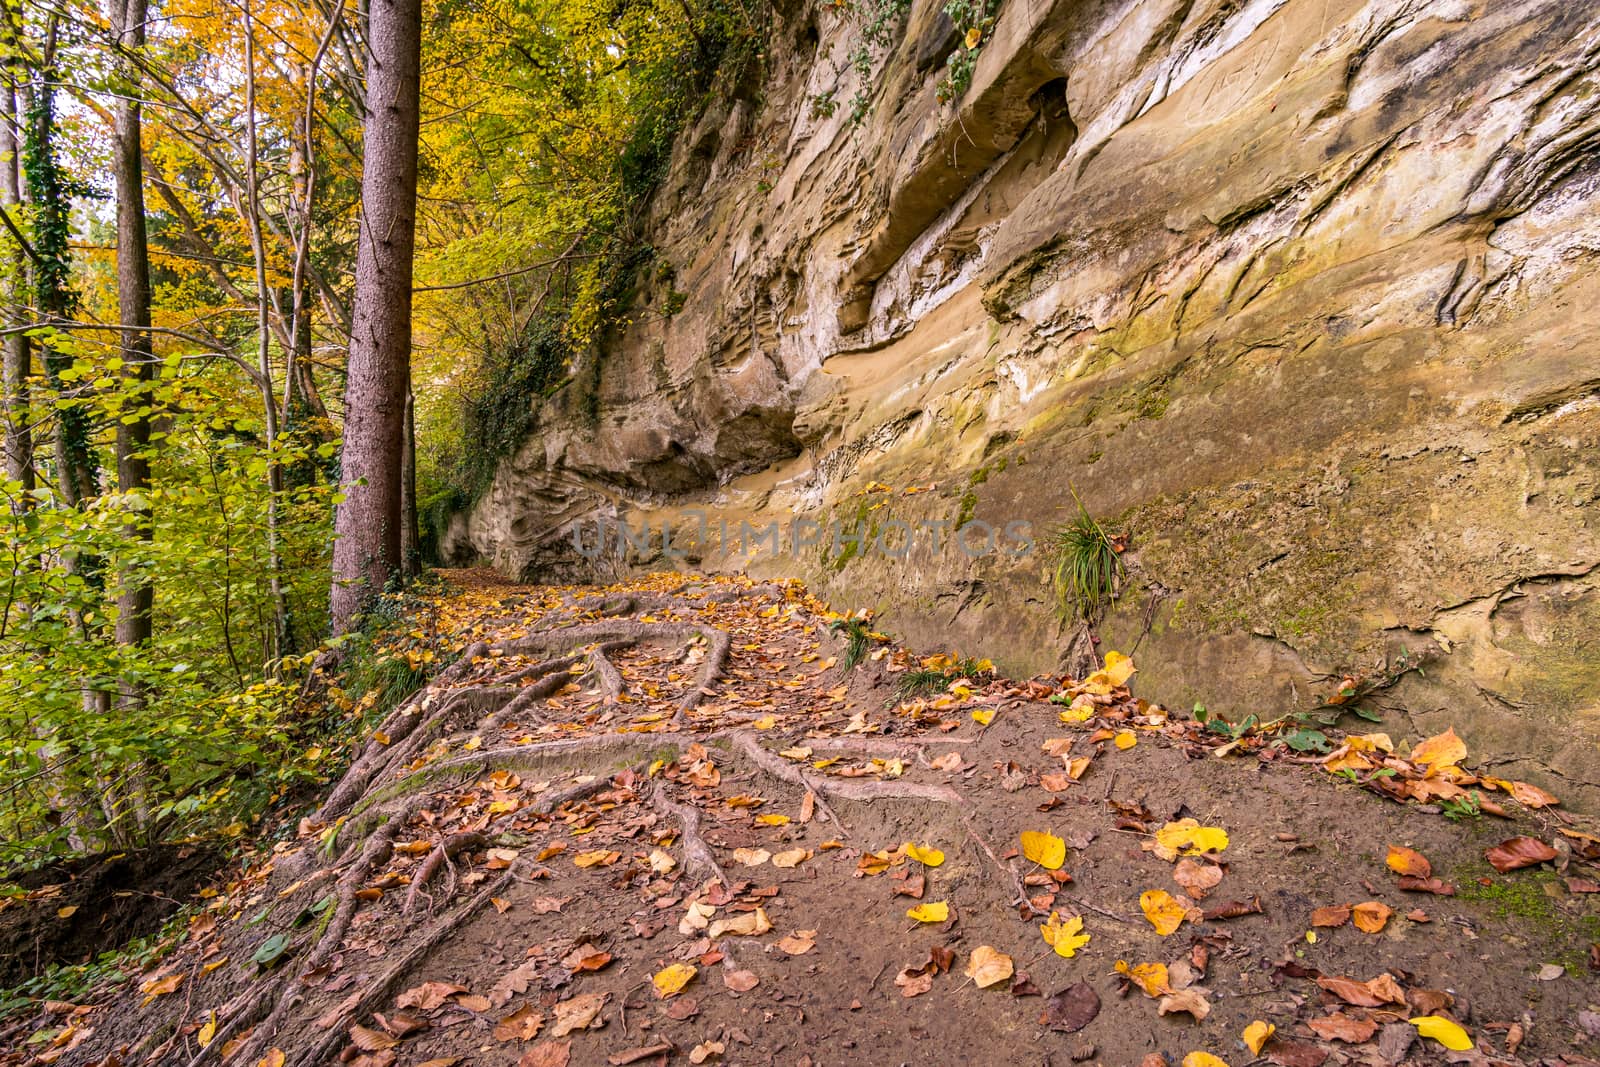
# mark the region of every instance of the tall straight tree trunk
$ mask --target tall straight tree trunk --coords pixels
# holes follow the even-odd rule
[[[151,336],[151,281],[145,217],[141,155],[141,116],[137,93],[129,90],[116,99],[113,166],[116,198],[118,301],[121,336],[122,375],[132,388],[144,394],[153,378],[154,360]],[[133,414],[118,421],[115,442],[119,492],[145,498],[150,487],[150,467],[146,457],[151,431],[149,416],[136,413],[148,403],[142,394],[135,402]],[[150,639],[153,590],[149,582],[136,576],[123,576],[118,594],[117,643],[125,647],[140,647]],[[140,50],[145,40],[146,0],[112,0],[112,29],[124,50]],[[152,535],[147,506],[138,506],[129,531],[133,537],[148,541]],[[120,696],[124,708],[143,704],[143,687],[124,679]],[[137,78],[136,67],[125,63],[123,76]]]
[[[132,499],[128,537],[148,543],[153,536],[149,506],[151,475],[147,454],[152,430],[148,410],[149,389],[154,377],[154,355],[150,330],[152,294],[143,191],[141,111],[137,91],[125,91],[115,100],[113,166],[116,203],[118,298],[122,366],[121,373],[133,400],[131,415],[117,421],[115,447],[119,492]],[[118,576],[115,642],[125,650],[144,648],[151,638],[154,589],[148,578],[135,571]],[[112,30],[124,51],[140,51],[145,42],[146,0],[110,0]],[[148,826],[147,783],[155,768],[144,766],[137,768],[127,788],[130,812],[140,833]],[[135,676],[124,674],[118,681],[119,714],[134,715],[142,711],[147,699],[146,686]],[[122,75],[137,86],[138,68],[131,61],[122,65]]]
[[[362,205],[354,307],[347,376],[341,479],[343,498],[336,515],[330,612],[334,634],[347,632],[366,604],[398,573],[401,563],[401,464],[409,370],[419,111],[421,0],[370,0]]]
[[[19,484],[24,492],[15,505],[20,510],[29,507],[28,495],[35,487],[32,434],[30,425],[28,378],[32,371],[30,339],[20,331],[6,334],[3,342],[4,440],[6,478]],[[6,61],[5,83],[0,86],[0,155],[0,205],[16,219],[22,200],[21,161],[21,138],[16,134],[20,113],[13,60]],[[29,322],[27,287],[27,253],[18,241],[10,241],[5,265],[4,326],[15,331]]]

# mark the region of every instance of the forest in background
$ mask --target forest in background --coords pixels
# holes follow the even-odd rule
[[[341,434],[366,401],[347,377],[356,322],[374,16],[368,4],[111,0],[108,6],[7,2],[0,31],[0,302],[3,306],[7,572],[0,610],[0,869],[31,866],[63,853],[126,847],[203,832],[241,833],[275,798],[325,774],[323,753],[417,685],[435,666],[427,649],[373,652],[372,631],[385,626],[405,637],[403,601],[333,627],[346,679],[318,702],[296,700],[310,668],[328,648],[330,599],[341,587],[331,552],[336,504],[366,480],[341,452]],[[625,309],[632,277],[650,254],[635,230],[642,204],[667,163],[674,135],[722,79],[761,59],[760,11],[734,0],[427,0],[421,7],[413,342],[406,374],[401,556],[386,590],[419,573],[429,528],[483,486],[496,460],[519,440],[538,396],[561,384]]]

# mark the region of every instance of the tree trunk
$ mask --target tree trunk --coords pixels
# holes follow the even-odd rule
[[[405,398],[408,393],[416,191],[421,17],[420,0],[371,0],[370,11],[362,203],[354,308],[347,377],[341,483],[344,498],[336,513],[331,613],[333,633],[346,633],[370,598],[380,593],[400,568],[401,496],[400,460],[404,437]]]
[[[147,391],[153,378],[154,362],[151,334],[151,282],[145,218],[141,156],[141,114],[136,92],[127,92],[116,99],[113,166],[116,198],[118,301],[121,336],[122,375],[131,392],[138,391],[130,416],[118,421],[115,441],[119,491],[148,500],[150,469],[146,456],[151,432],[149,416],[136,413],[147,406]],[[117,644],[134,649],[150,640],[153,588],[147,580],[123,575],[118,596]],[[141,49],[145,40],[146,0],[112,0],[112,29],[125,50]],[[137,506],[128,533],[135,538],[148,541],[152,535],[147,503]],[[120,686],[120,703],[125,710],[143,705],[143,687],[124,678]],[[137,69],[127,63],[123,75],[137,79]]]
[[[32,371],[30,340],[23,332],[6,333],[3,344],[4,433],[5,473],[7,479],[19,484],[23,492],[14,505],[20,511],[30,506],[29,496],[35,487],[32,432],[30,427],[28,378]],[[20,112],[12,62],[8,60],[5,84],[0,87],[0,106],[4,113],[0,120],[0,153],[6,157],[0,163],[0,205],[15,218],[22,199],[20,163],[21,138],[15,134]],[[28,324],[27,254],[19,242],[12,241],[4,268],[6,281],[4,326],[15,329]]]

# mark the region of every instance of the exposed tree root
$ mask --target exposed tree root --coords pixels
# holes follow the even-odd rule
[[[730,736],[734,747],[765,773],[808,791],[814,796],[817,809],[843,833],[846,829],[825,800],[827,790],[799,767],[761,745],[752,734],[739,732]]]
[[[692,874],[714,877],[725,886],[733,885],[716,862],[714,855],[699,831],[699,812],[691,806],[679,804],[671,800],[664,784],[657,782],[650,799],[656,808],[664,814],[678,821],[682,830],[682,845],[684,853],[686,870]]]
[[[436,846],[413,875],[402,910],[402,915],[408,916],[413,912],[427,882],[435,876],[441,868],[452,861],[462,852],[487,847],[492,839],[489,834],[481,832],[467,832],[452,835]]]

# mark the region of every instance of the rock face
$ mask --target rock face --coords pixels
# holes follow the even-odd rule
[[[595,542],[595,521],[709,522],[704,536],[680,534],[690,565],[802,576],[841,607],[876,606],[892,631],[1029,671],[1055,668],[1072,635],[1057,619],[1048,531],[1083,504],[1112,530],[1129,534],[1130,582],[1101,632],[1106,647],[1138,647],[1140,694],[1171,706],[1266,718],[1314,706],[1345,675],[1381,679],[1422,660],[1383,695],[1403,735],[1454,724],[1482,756],[1588,807],[1600,806],[1600,503],[1600,7],[1568,0],[1003,0],[961,98],[941,105],[937,89],[960,36],[937,3],[914,0],[865,87],[848,60],[858,29],[829,2],[779,13],[762,83],[713,107],[683,139],[652,214],[657,261],[632,326],[539,415],[539,428],[454,531],[455,550],[525,576],[598,576],[663,561],[646,548],[585,558],[571,536]],[[737,532],[782,523],[779,551]],[[828,522],[860,526],[865,545],[829,536]],[[847,101],[863,89],[873,107],[857,128]]]

